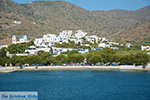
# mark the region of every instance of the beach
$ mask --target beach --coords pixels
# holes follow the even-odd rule
[[[124,65],[126,66],[35,66],[23,67],[21,70],[20,67],[0,67],[0,73],[7,73],[17,71],[31,71],[46,70],[131,70],[144,71],[148,71],[150,70],[150,66],[148,66],[144,69],[143,70],[142,66],[134,67],[136,66],[130,66]]]

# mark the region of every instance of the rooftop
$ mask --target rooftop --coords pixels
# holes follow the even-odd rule
[[[20,39],[24,39],[24,36],[21,36]]]

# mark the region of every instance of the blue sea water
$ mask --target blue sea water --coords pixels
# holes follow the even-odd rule
[[[143,72],[132,72],[110,71],[95,71],[85,70],[83,71],[25,71],[21,72],[5,73],[0,73],[0,91],[38,91],[38,100],[150,100],[150,73],[149,71]]]

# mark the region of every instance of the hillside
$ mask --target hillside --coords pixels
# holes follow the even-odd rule
[[[123,31],[119,32],[111,37],[112,40],[119,42],[123,42],[138,43],[150,43],[150,20],[146,20],[135,24],[128,28]]]
[[[116,10],[104,11],[89,11],[72,4],[68,2],[62,1],[38,1],[30,3],[22,4],[21,5],[16,3],[9,0],[1,0],[0,3],[0,44],[5,44],[9,43],[10,39],[13,34],[17,34],[15,35],[20,36],[26,34],[32,39],[39,37],[40,37],[44,34],[50,33],[57,34],[61,31],[63,30],[70,29],[75,30],[80,29],[84,31],[88,32],[88,34],[95,34],[99,36],[111,36],[116,33],[127,28],[128,27],[138,22],[146,19],[150,19],[150,6],[140,9],[136,11]],[[12,22],[14,21],[17,20],[21,21],[21,24],[13,24]],[[7,43],[5,43],[6,38],[8,40]]]

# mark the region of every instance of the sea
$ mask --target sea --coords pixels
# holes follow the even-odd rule
[[[48,71],[23,71],[8,73],[0,73],[0,92],[7,91],[13,91],[18,92],[20,91],[25,92],[29,92],[33,91],[38,92],[38,100],[150,100],[150,71],[126,71],[110,70],[112,71],[106,70],[95,70],[97,71],[91,70],[64,70],[62,71],[58,70],[52,71],[46,70]]]

